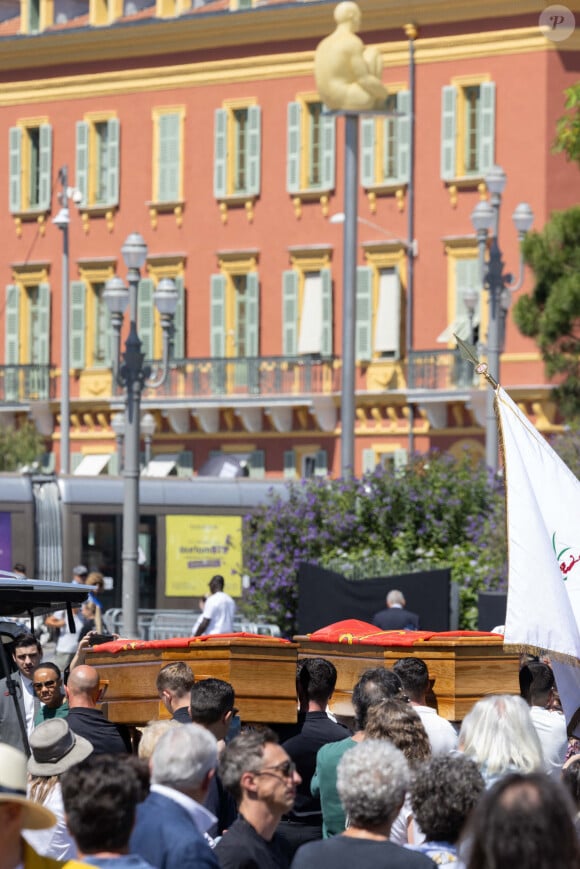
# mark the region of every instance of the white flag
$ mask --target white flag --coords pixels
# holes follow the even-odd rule
[[[564,463],[500,386],[496,391],[505,460],[508,531],[509,573],[508,600],[505,643],[532,645],[575,659],[580,657],[580,483]]]
[[[497,405],[505,459],[509,568],[505,644],[548,650],[554,658],[580,666],[580,482],[503,390],[500,386],[496,391]],[[580,702],[580,697],[566,697],[568,722]]]

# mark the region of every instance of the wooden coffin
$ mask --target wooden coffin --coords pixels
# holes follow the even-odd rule
[[[141,726],[152,720],[170,717],[158,697],[155,685],[157,673],[162,666],[173,661],[184,661],[190,665],[197,679],[211,677],[222,679],[233,685],[241,718],[247,722],[292,723],[296,721],[296,701],[295,680],[297,657],[297,644],[264,639],[239,638],[209,639],[192,647],[164,649],[151,647],[131,649],[113,653],[97,647],[87,655],[86,663],[96,667],[107,689],[100,709],[112,721]]]
[[[351,694],[354,685],[364,670],[380,666],[391,668],[395,661],[404,657],[419,657],[426,662],[432,682],[432,693],[427,700],[441,715],[451,721],[461,721],[476,701],[486,695],[500,693],[519,694],[519,659],[517,655],[504,652],[502,636],[447,637],[435,638],[410,646],[403,647],[311,642],[308,637],[294,637],[299,646],[298,658],[321,656],[333,662],[338,672],[337,685],[330,709],[341,715],[352,715]]]

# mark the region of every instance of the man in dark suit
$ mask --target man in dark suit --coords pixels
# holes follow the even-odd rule
[[[203,803],[217,765],[217,740],[208,730],[192,723],[170,728],[159,740],[155,747],[151,760],[151,786],[149,796],[138,806],[136,823],[130,841],[130,852],[138,854],[158,869],[219,869],[219,864],[205,837],[205,833],[215,822],[215,816],[203,807]]]
[[[300,661],[297,671],[297,692],[300,708],[298,718],[299,732],[281,744],[294,763],[301,780],[297,787],[294,807],[283,818],[276,831],[289,843],[292,854],[305,842],[322,838],[322,811],[319,797],[312,796],[310,786],[315,770],[318,750],[327,743],[342,741],[350,736],[350,731],[330,718],[326,710],[335,688],[337,679],[337,670],[331,662],[319,656]]]
[[[22,721],[29,736],[34,726],[34,719],[40,707],[40,702],[36,696],[32,684],[32,678],[34,670],[40,663],[42,655],[42,649],[39,642],[31,634],[23,633],[14,640],[12,657],[16,667],[16,671],[11,677]],[[6,677],[0,680],[0,741],[28,754],[28,746],[25,742],[13,696],[10,691]]]
[[[393,589],[387,594],[386,601],[387,608],[378,612],[374,615],[372,623],[376,626],[383,630],[419,630],[419,618],[417,614],[405,609],[406,603],[405,599],[401,591]]]

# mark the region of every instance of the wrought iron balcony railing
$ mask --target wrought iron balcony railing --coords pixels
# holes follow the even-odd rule
[[[302,395],[331,393],[340,390],[340,371],[335,367],[335,357],[301,356],[263,356],[238,358],[193,358],[173,361],[167,382],[156,392],[164,395],[209,398],[223,395],[258,396]]]
[[[440,349],[434,350],[411,351],[408,356],[407,367],[407,385],[409,389],[438,390],[470,389],[480,385],[481,378],[475,374],[473,365],[465,360],[458,350]]]
[[[0,366],[0,401],[6,402],[25,403],[36,400],[43,400],[54,398],[54,382],[51,365],[8,365]]]
[[[342,376],[340,358],[296,355],[235,358],[191,358],[173,361],[167,382],[155,393],[165,398],[202,399],[219,398],[223,396],[242,397],[276,396],[281,397],[338,394],[341,389]],[[472,388],[480,385],[480,378],[474,374],[472,366],[464,361],[457,350],[434,350],[412,351],[406,361],[400,362],[401,379],[399,389],[438,390],[443,391]],[[47,365],[0,365],[0,403],[26,403],[37,400],[58,400],[60,392],[60,380],[54,367]],[[364,373],[357,380],[357,392],[364,392]],[[73,399],[79,395],[78,386],[73,388]],[[96,372],[81,372],[80,384],[84,375]],[[156,362],[152,360],[151,364],[155,370]],[[111,380],[111,390],[115,389]]]

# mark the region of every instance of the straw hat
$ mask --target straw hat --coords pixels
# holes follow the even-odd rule
[[[86,739],[74,733],[70,728],[66,720],[62,718],[56,718],[45,721],[36,727],[29,738],[29,742],[32,754],[28,762],[28,772],[35,776],[52,776],[61,774],[90,755],[93,751],[93,745]]]
[[[7,744],[0,744],[0,803],[7,802],[23,805],[22,829],[45,829],[54,826],[57,820],[52,812],[35,802],[27,798],[27,759],[24,753]]]

